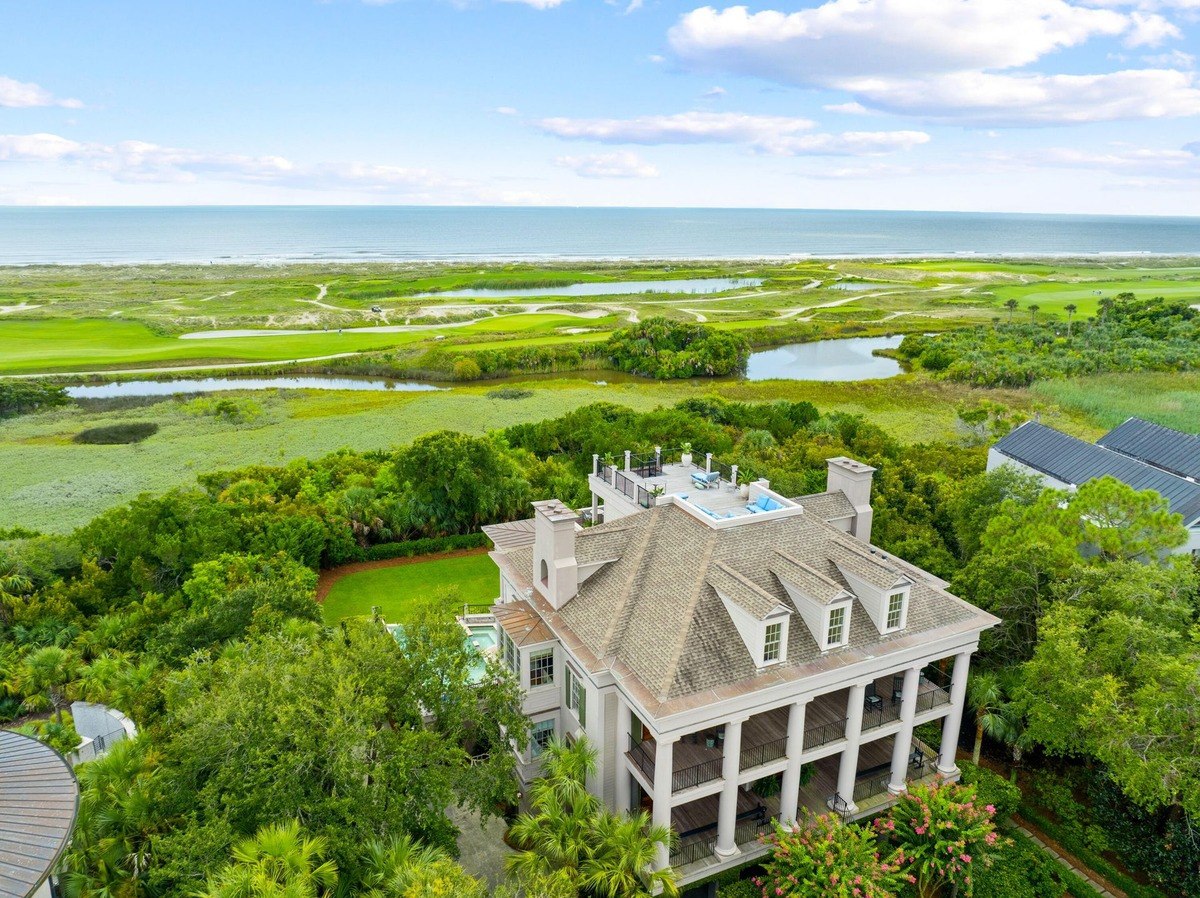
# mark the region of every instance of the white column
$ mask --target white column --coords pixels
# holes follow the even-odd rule
[[[856,775],[864,707],[865,685],[857,684],[850,686],[847,707],[846,746],[841,755],[839,769],[837,793],[851,814],[858,810],[853,798]]]
[[[631,450],[624,450],[624,472],[629,473],[631,469]]]
[[[888,789],[893,795],[899,795],[906,790],[908,764],[911,751],[913,731],[919,685],[920,666],[915,666],[904,671],[900,717],[901,725],[894,738],[891,773]]]
[[[671,828],[671,807],[673,772],[673,746],[677,736],[658,737],[656,743],[652,822],[657,826]],[[669,846],[661,843],[657,849],[657,869],[666,869],[669,865]]]
[[[592,457],[593,463],[592,474],[598,476],[599,470],[599,462],[600,458],[599,454],[594,453]]]
[[[938,772],[945,776],[952,776],[959,773],[956,763],[957,745],[965,702],[968,670],[971,651],[956,654],[952,675],[950,709],[948,715],[944,718],[938,766]]]
[[[597,522],[598,506],[598,497],[596,493],[592,491],[591,498],[591,521],[594,526]]]
[[[787,765],[783,775],[780,802],[779,820],[784,826],[794,824],[797,817],[805,723],[806,701],[800,701],[791,705],[789,712],[786,749]]]
[[[626,753],[631,749],[630,740],[632,725],[632,712],[624,697],[618,693],[617,702],[616,738],[617,742],[617,759],[615,777],[615,792],[614,799],[616,814],[628,814],[631,810],[631,780]]]
[[[724,729],[722,774],[724,781],[720,798],[718,820],[718,836],[715,852],[720,857],[730,857],[738,852],[735,836],[737,811],[738,779],[740,768],[741,735],[744,718],[726,722]]]

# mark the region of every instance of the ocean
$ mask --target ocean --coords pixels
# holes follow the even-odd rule
[[[664,208],[395,207],[238,207],[0,207],[0,264],[247,263],[361,261],[600,259],[735,259],[840,256],[1049,256],[1115,254],[1200,255],[1200,218],[1162,217],[863,211]]]

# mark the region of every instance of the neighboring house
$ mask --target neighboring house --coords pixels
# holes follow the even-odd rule
[[[850,819],[879,812],[912,780],[958,776],[955,760],[969,662],[982,632],[999,620],[945,592],[945,582],[870,545],[872,468],[844,457],[828,460],[828,492],[792,499],[774,492],[765,480],[738,486],[736,469],[716,470],[710,456],[698,468],[688,455],[666,464],[661,454],[635,460],[627,454],[621,467],[592,464],[592,526],[582,527],[579,514],[556,500],[536,502],[533,520],[488,526],[502,589],[496,607],[500,658],[522,679],[533,744],[518,760],[525,781],[538,774],[538,755],[551,738],[585,734],[598,750],[598,769],[588,788],[614,810],[647,809],[656,823],[672,826],[681,839],[658,863],[675,865],[685,884],[765,853],[758,838],[773,818],[792,823],[803,808],[835,811]],[[941,745],[932,748],[913,739],[914,726],[941,720]]]
[[[1136,418],[1131,418],[1092,444],[1036,422],[1023,423],[989,449],[987,467],[989,471],[1006,464],[1040,477],[1048,487],[1071,490],[1092,479],[1110,476],[1138,490],[1154,489],[1167,500],[1171,511],[1182,515],[1189,539],[1175,551],[1200,557],[1200,481],[1200,438]]]

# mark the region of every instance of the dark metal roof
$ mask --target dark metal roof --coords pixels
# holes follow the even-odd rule
[[[1200,485],[1107,448],[1089,443],[1035,422],[1028,422],[1016,428],[994,445],[994,449],[1020,463],[1065,483],[1076,485],[1107,475],[1115,478],[1138,490],[1154,489],[1168,500],[1171,511],[1182,515],[1187,526],[1200,520]]]
[[[1097,441],[1101,446],[1183,477],[1200,480],[1200,437],[1155,424],[1135,417],[1129,419]]]
[[[47,877],[67,844],[75,821],[78,803],[78,786],[72,768],[57,752],[34,739],[9,731],[0,731],[0,897],[5,898],[29,898]]]

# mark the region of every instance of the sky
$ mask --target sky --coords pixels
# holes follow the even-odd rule
[[[1191,215],[1200,212],[1200,0],[849,0],[709,6],[672,0],[113,0],[0,0],[0,205],[375,204],[760,207]]]

